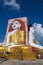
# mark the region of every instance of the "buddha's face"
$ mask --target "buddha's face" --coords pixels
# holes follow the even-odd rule
[[[13,30],[20,29],[21,25],[19,22],[20,21],[14,20],[12,24],[12,28]]]

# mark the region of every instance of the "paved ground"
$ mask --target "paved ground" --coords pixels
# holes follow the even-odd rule
[[[1,65],[43,65],[43,60],[42,60],[30,61],[22,60],[24,61],[18,60],[11,59],[13,60],[8,60],[1,63],[0,64]]]

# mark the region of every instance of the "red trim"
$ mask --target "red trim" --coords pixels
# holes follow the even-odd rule
[[[32,47],[32,49],[33,53],[37,54],[38,52],[38,48]]]

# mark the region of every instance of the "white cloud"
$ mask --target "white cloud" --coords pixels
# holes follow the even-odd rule
[[[29,40],[30,46],[37,47],[35,48],[43,49],[43,29],[42,25],[38,23],[39,24],[35,23],[34,22],[33,27],[30,28],[29,35]],[[34,39],[35,39],[35,43],[31,41]]]
[[[35,23],[34,22],[33,26],[35,33],[34,31],[34,36],[37,41],[38,41],[40,45],[43,45],[43,30],[42,25],[38,23],[39,24]]]
[[[15,10],[19,11],[20,10],[20,6],[17,2],[16,4],[16,0],[3,0],[5,8],[6,7],[8,6],[9,9]]]

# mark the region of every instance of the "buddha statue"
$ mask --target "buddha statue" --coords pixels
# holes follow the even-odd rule
[[[25,38],[25,32],[19,28],[21,28],[21,25],[17,19],[15,20],[13,20],[12,24],[12,28],[13,30],[7,34],[7,38],[6,43],[11,43],[12,45],[12,43],[16,45],[17,43],[17,45],[20,44],[24,44]]]

